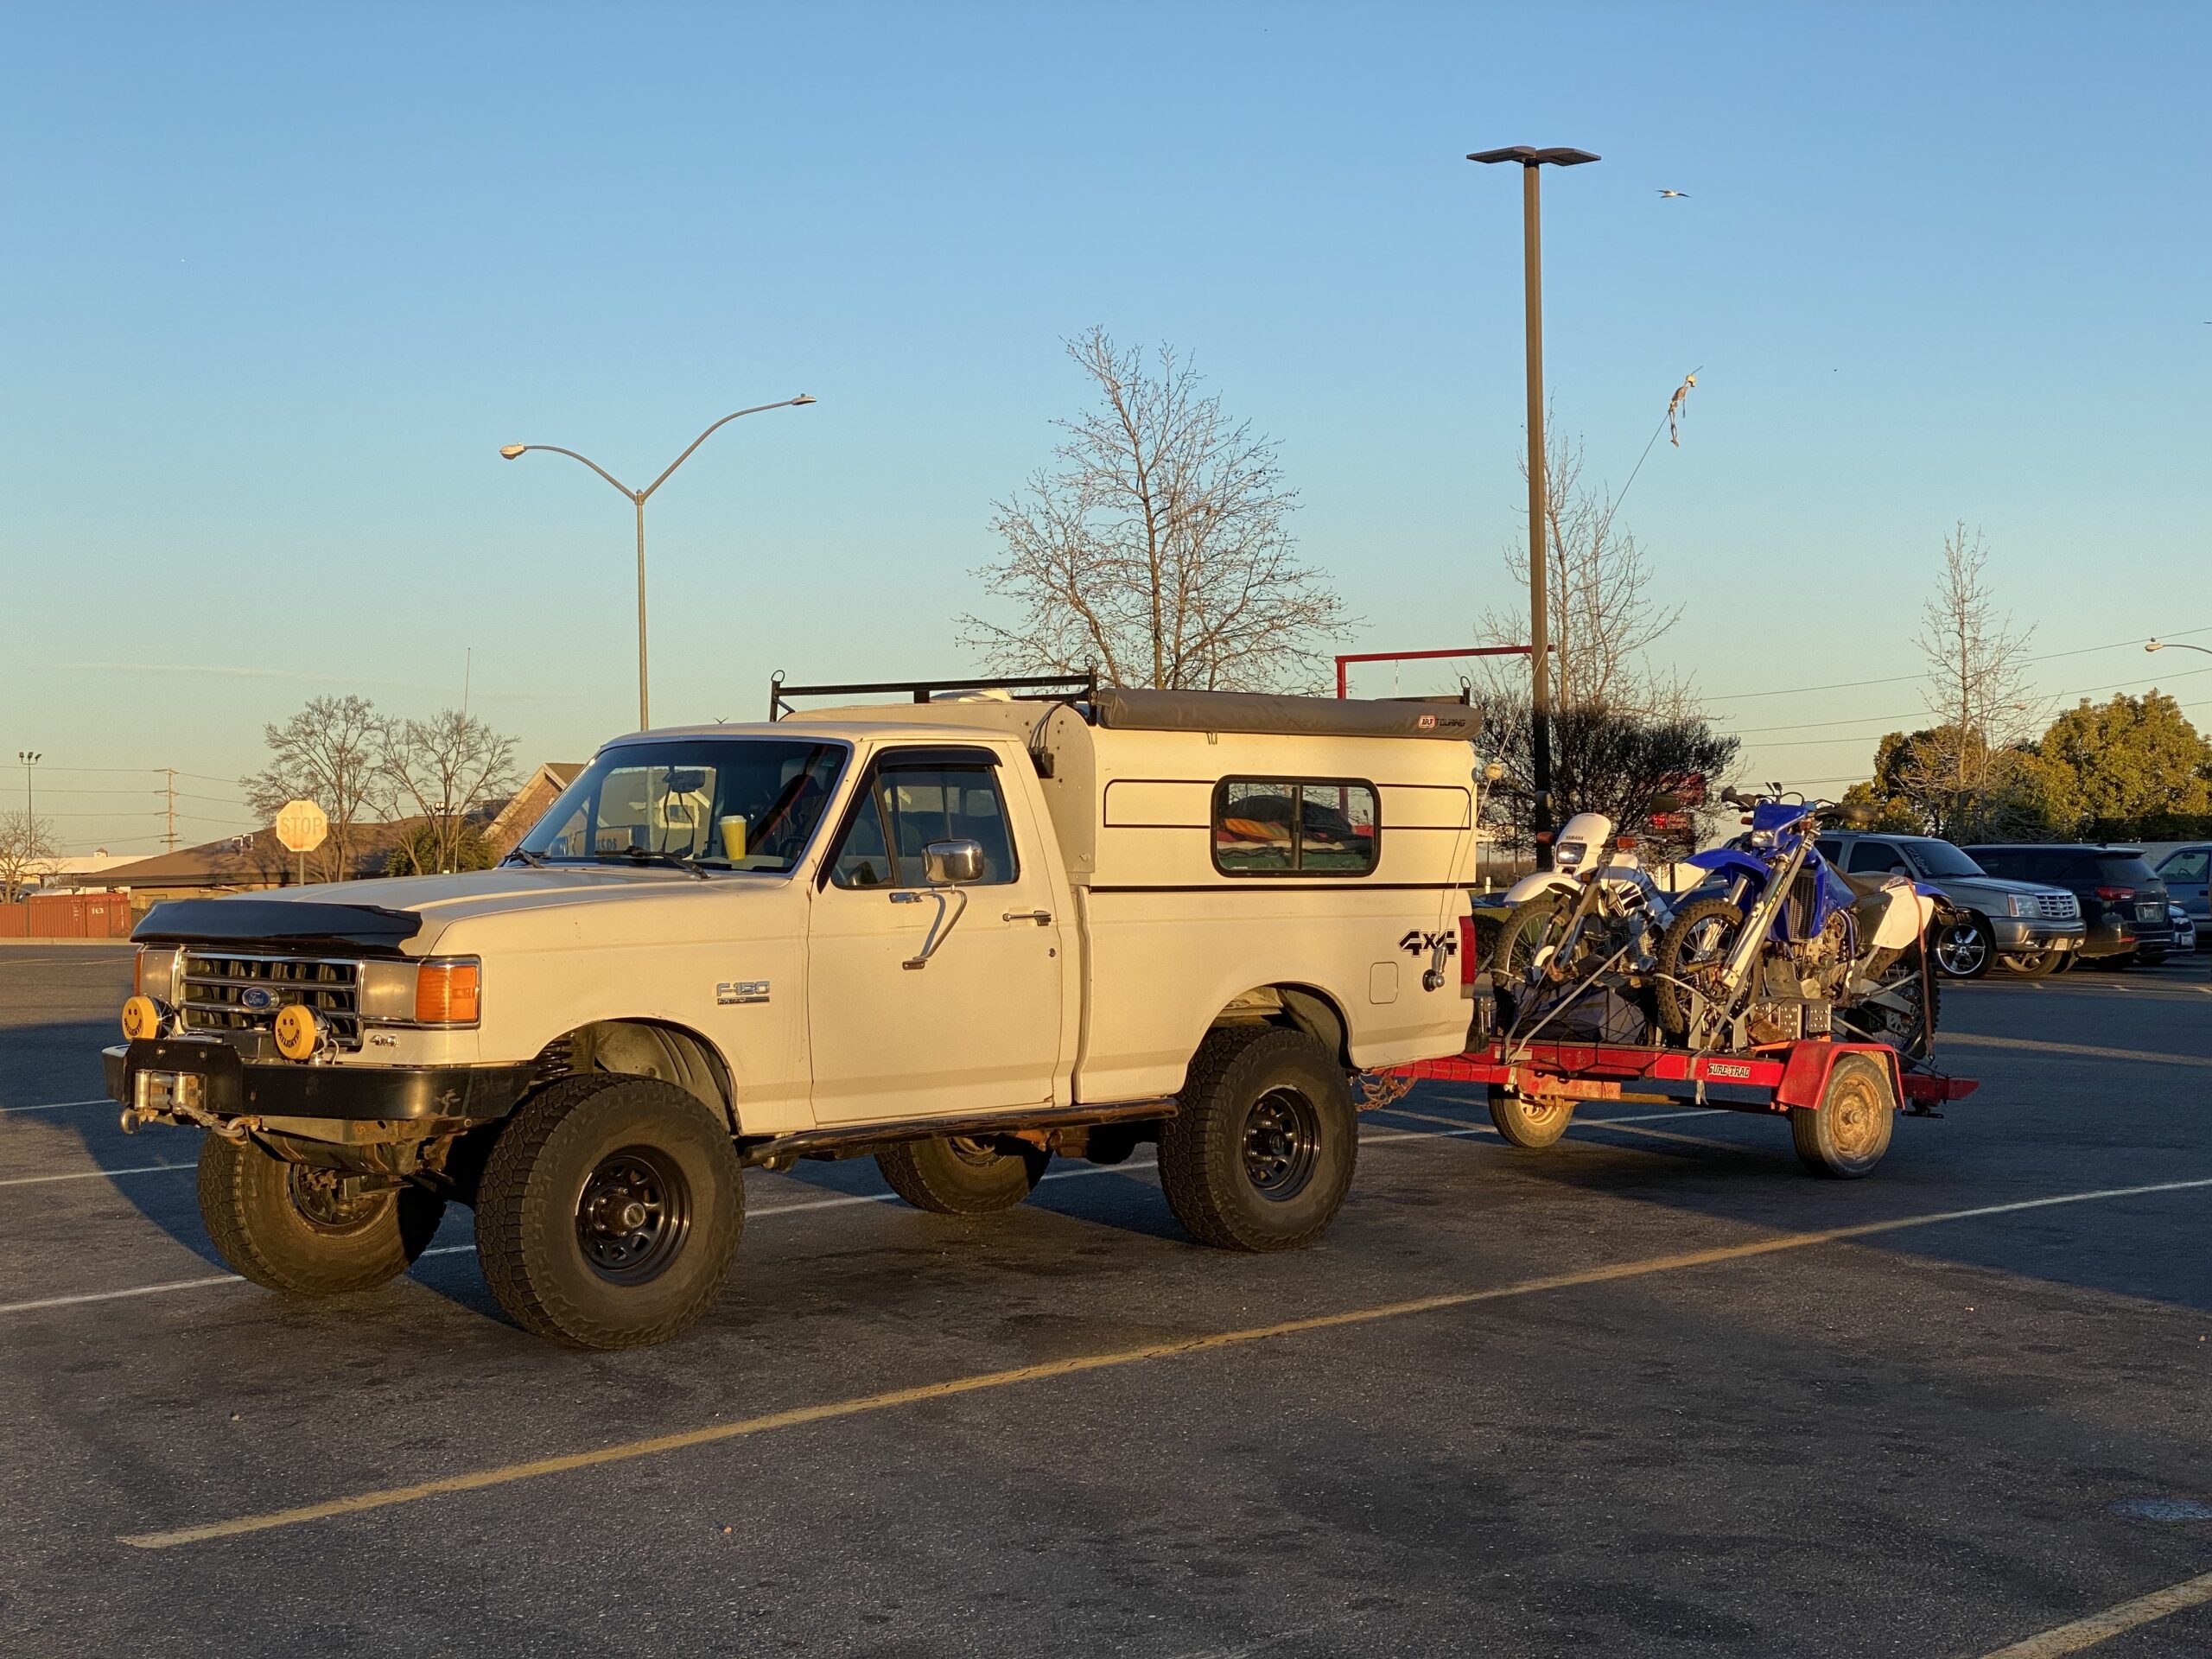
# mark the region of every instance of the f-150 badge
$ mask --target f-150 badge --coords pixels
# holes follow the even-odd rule
[[[769,1002],[771,999],[771,981],[719,982],[716,987],[716,1001],[719,1005],[741,1005]]]

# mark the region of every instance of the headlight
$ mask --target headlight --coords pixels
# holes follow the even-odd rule
[[[1584,844],[1578,842],[1565,842],[1559,845],[1556,849],[1554,858],[1555,867],[1562,869],[1573,869],[1580,863],[1585,851]]]
[[[2015,918],[2030,917],[2036,914],[2037,906],[2036,897],[2031,894],[2014,893],[2008,895],[2008,913]]]
[[[134,993],[162,1003],[173,1002],[178,948],[174,946],[147,946],[138,950],[134,961]]]
[[[360,1006],[362,1019],[369,1024],[445,1027],[472,1027],[480,1022],[481,997],[480,960],[473,957],[430,959],[419,962],[365,962],[361,980]]]
[[[1772,848],[1775,844],[1775,836],[1771,830],[1755,830],[1746,838],[1750,848],[1761,849]]]

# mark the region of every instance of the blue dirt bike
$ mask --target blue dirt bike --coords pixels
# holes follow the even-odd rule
[[[1656,1013],[1669,1038],[1695,1049],[1738,1051],[1822,1034],[1888,1043],[1910,1059],[1925,1058],[1932,1048],[1937,1012],[1936,983],[1927,970],[1923,940],[1942,902],[1940,893],[1897,875],[1851,877],[1827,863],[1814,845],[1822,825],[1863,821],[1863,810],[1783,797],[1777,785],[1774,795],[1749,798],[1725,789],[1719,799],[1746,810],[1748,831],[1729,845],[1694,855],[1686,861],[1713,876],[1675,915],[1657,951]]]

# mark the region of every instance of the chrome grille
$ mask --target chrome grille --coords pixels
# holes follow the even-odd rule
[[[2078,920],[2081,914],[2078,899],[2074,893],[2044,893],[2037,895],[2038,912],[2042,918],[2050,919]]]
[[[338,1047],[356,1050],[362,1041],[359,997],[360,963],[353,960],[236,953],[187,949],[180,964],[176,1003],[181,1025],[187,1029],[221,1032],[271,1029],[279,1009],[289,1003],[304,1003],[324,1015]]]

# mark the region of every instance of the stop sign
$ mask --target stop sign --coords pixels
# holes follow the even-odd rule
[[[302,854],[316,849],[327,836],[328,822],[325,810],[311,800],[296,799],[288,803],[276,816],[274,828],[278,839],[287,849]]]

